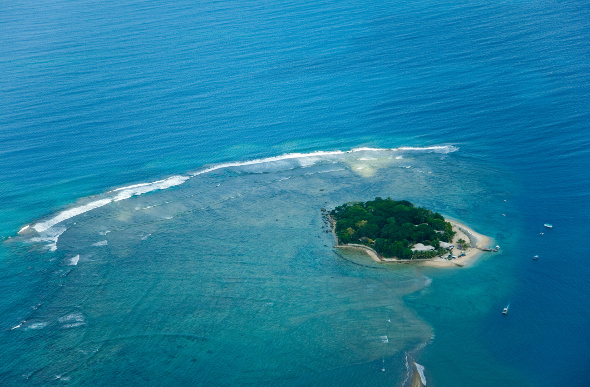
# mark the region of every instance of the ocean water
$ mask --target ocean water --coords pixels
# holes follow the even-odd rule
[[[415,361],[429,386],[589,386],[590,334],[589,266],[585,242],[590,226],[590,5],[582,1],[320,2],[138,1],[98,2],[55,0],[4,4],[0,19],[3,46],[0,58],[0,294],[0,382],[4,385],[407,385]],[[369,200],[377,196],[406,199],[466,223],[502,246],[499,253],[485,255],[469,268],[444,269],[376,264],[360,253],[337,251],[321,211],[351,200]],[[509,303],[509,315],[500,312]]]

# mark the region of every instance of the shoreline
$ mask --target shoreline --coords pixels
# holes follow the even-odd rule
[[[433,267],[462,267],[469,266],[475,262],[484,251],[482,249],[488,246],[492,239],[482,234],[478,233],[466,225],[455,220],[445,219],[452,225],[453,229],[456,233],[453,239],[453,244],[456,246],[459,239],[469,240],[469,248],[465,250],[460,250],[457,248],[451,249],[449,255],[455,255],[458,257],[451,260],[438,256],[426,259],[407,259],[387,258],[383,257],[372,248],[368,246],[359,244],[345,244],[343,245],[337,244],[333,247],[338,248],[362,250],[374,261],[380,263],[413,263]],[[332,227],[332,231],[337,243],[337,238],[335,234],[335,223],[330,215],[328,215]],[[459,255],[466,254],[463,256]]]
[[[362,250],[363,251],[372,259],[376,262],[380,263],[385,262],[381,256],[373,249],[370,247],[364,245],[356,244],[347,244],[343,245],[338,245],[334,246],[335,248],[348,249]]]
[[[460,256],[459,249],[456,248],[450,251],[452,255],[457,255],[457,259],[449,260],[445,259],[439,256],[422,263],[426,266],[437,267],[444,267],[455,266],[462,267],[469,266],[475,262],[484,251],[482,249],[488,246],[492,239],[489,237],[476,232],[472,229],[458,221],[447,219],[448,222],[452,224],[453,230],[457,232],[452,242],[456,245],[456,241],[462,238],[470,241],[470,247],[464,252],[465,256]]]

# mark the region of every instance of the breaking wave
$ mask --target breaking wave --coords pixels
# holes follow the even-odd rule
[[[55,226],[67,220],[112,203],[124,200],[158,190],[163,190],[180,185],[192,178],[200,175],[227,168],[249,166],[291,160],[299,163],[293,167],[307,167],[322,161],[332,160],[336,162],[335,158],[359,152],[419,152],[447,154],[458,150],[456,146],[448,145],[442,146],[386,148],[378,148],[360,147],[345,151],[338,150],[330,151],[319,151],[307,153],[291,153],[278,156],[242,161],[222,163],[216,164],[188,175],[177,175],[152,182],[136,184],[114,189],[105,193],[102,198],[64,210],[49,218],[31,225],[26,225],[20,229],[19,234],[26,235],[34,232],[38,235],[32,234],[31,241],[36,242],[46,241],[50,243],[50,249],[54,252],[57,248],[57,239],[67,228],[56,230]],[[373,160],[373,157],[362,157],[358,160]],[[400,160],[402,155],[397,155],[395,159]],[[360,169],[364,167],[354,167]]]
[[[173,176],[169,178],[149,183],[138,184],[121,188],[109,192],[106,194],[116,192],[116,195],[98,200],[63,211],[48,220],[34,224],[32,228],[41,233],[62,222],[69,219],[92,210],[102,207],[110,203],[127,199],[133,196],[137,196],[152,191],[166,189],[183,183],[190,177],[184,176]],[[24,226],[19,233],[26,231],[30,227]]]
[[[80,255],[77,255],[73,257],[70,260],[70,261],[69,265],[73,265],[74,266],[78,264],[80,257]]]
[[[425,386],[427,385],[426,380],[424,373],[424,371],[425,367],[415,362],[414,363],[414,364],[418,373],[419,373],[422,384]]]

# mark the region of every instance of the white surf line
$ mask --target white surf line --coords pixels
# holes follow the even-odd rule
[[[415,362],[414,362],[416,369],[419,374],[422,383],[425,387],[427,384],[427,382],[425,377],[424,372],[425,367]]]
[[[40,233],[49,229],[57,224],[76,216],[84,213],[104,206],[110,203],[127,199],[133,196],[138,196],[148,192],[165,189],[182,184],[190,178],[187,176],[173,176],[168,178],[149,183],[144,183],[120,188],[108,192],[118,192],[117,196],[98,200],[79,206],[71,208],[61,212],[54,217],[42,222],[37,223],[31,227]],[[29,227],[25,226],[20,232],[24,231]]]
[[[39,222],[31,227],[40,233],[64,221],[84,213],[104,206],[110,203],[123,200],[149,192],[156,190],[161,190],[182,184],[191,177],[200,175],[224,168],[252,165],[284,160],[342,155],[358,152],[397,151],[438,151],[442,153],[450,153],[459,149],[451,145],[443,146],[415,147],[383,148],[360,147],[345,151],[336,150],[332,151],[319,151],[308,153],[291,153],[283,155],[237,162],[220,163],[187,176],[178,175],[152,182],[135,184],[115,189],[106,193],[117,193],[115,196],[104,198],[79,206],[62,211],[52,218],[45,221]],[[20,234],[29,229],[30,225],[25,225],[18,233]]]
[[[349,154],[357,152],[365,152],[370,151],[374,152],[383,151],[402,151],[406,150],[417,151],[446,151],[447,153],[455,151],[459,149],[451,145],[447,145],[443,146],[417,147],[382,148],[360,147],[345,151],[338,150],[332,151],[319,151],[308,153],[289,153],[283,155],[237,162],[220,163],[200,171],[191,174],[191,176],[196,176],[225,168],[252,165],[276,161],[313,157],[317,157]]]
[[[459,148],[452,145],[445,145],[444,146],[440,146],[418,147],[403,147],[397,148],[398,150],[407,151],[433,151],[441,153],[450,153],[459,150]]]
[[[69,209],[61,212],[56,216],[44,222],[38,223],[32,226],[37,232],[41,232],[45,231],[59,223],[65,220],[69,219],[73,217],[89,211],[103,206],[111,202],[113,199],[102,199],[87,204]]]
[[[342,155],[351,152],[337,151],[317,151],[319,152],[305,153],[293,153],[270,157],[239,162],[231,162],[214,165],[204,170],[193,173],[192,176],[196,176],[207,173],[217,170],[226,168],[260,164],[270,162],[301,158],[314,157],[328,156],[335,155]]]

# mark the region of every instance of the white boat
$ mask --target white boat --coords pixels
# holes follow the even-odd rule
[[[533,260],[538,260],[539,256],[537,255],[536,254],[533,258]]]
[[[507,305],[503,310],[503,312],[502,313],[506,315],[508,313],[509,305]]]
[[[549,228],[553,228],[553,225],[548,223],[546,223],[545,222],[544,227]]]

